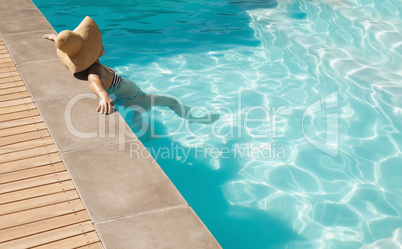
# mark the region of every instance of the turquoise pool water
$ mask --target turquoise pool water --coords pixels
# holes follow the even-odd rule
[[[151,111],[153,118],[146,119],[160,137],[154,138],[136,129],[129,113],[127,120],[142,141],[224,249],[239,248],[351,249],[358,248],[398,248],[398,229],[402,227],[401,209],[402,203],[402,137],[401,133],[402,105],[402,2],[386,0],[357,0],[335,1],[331,0],[237,1],[128,1],[87,1],[69,0],[63,1],[33,0],[57,31],[74,28],[87,14],[98,23],[102,32],[106,54],[101,61],[135,82],[147,93],[175,95],[186,105],[195,107],[195,116],[210,111],[220,114],[220,119],[212,124],[186,123],[168,108],[156,107]]]

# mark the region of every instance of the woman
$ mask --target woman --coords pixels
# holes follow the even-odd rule
[[[190,108],[178,102],[175,98],[159,95],[150,95],[143,92],[135,83],[120,76],[112,69],[100,63],[99,58],[105,54],[102,42],[101,32],[96,24],[91,18],[87,16],[74,31],[65,30],[57,34],[47,34],[42,37],[55,42],[57,49],[57,54],[62,63],[70,69],[71,73],[75,75],[79,74],[86,73],[90,88],[100,98],[100,102],[97,111],[107,115],[114,109],[114,101],[119,105],[126,107],[138,107],[147,108],[155,105],[168,107],[181,117],[194,121],[204,123],[211,123],[215,121],[219,118],[218,114],[207,115],[203,117],[196,118],[191,115]],[[113,101],[110,95],[113,95]]]

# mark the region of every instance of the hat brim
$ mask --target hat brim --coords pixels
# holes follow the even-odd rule
[[[101,56],[102,48],[102,38],[101,33],[96,23],[91,18],[87,16],[73,32],[77,33],[83,38],[83,42],[79,52],[72,56],[70,56],[64,52],[57,48],[57,54],[59,58],[64,65],[69,68],[70,72],[73,74],[80,72],[88,68],[97,61],[97,59]]]

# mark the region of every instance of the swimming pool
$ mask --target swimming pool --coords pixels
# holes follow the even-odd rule
[[[159,138],[153,138],[134,129],[145,145],[216,238],[223,248],[332,248],[370,248],[370,243],[388,243],[385,248],[392,248],[392,237],[402,226],[400,212],[402,191],[401,160],[402,76],[400,72],[402,58],[401,19],[402,2],[382,0],[318,1],[289,0],[281,1],[123,1],[50,1],[35,0],[34,2],[57,31],[74,28],[87,14],[98,23],[102,32],[106,53],[101,61],[138,84],[145,92],[177,96],[184,104],[195,107],[195,115],[201,115],[208,110],[220,114],[220,119],[213,124],[185,123],[167,108],[154,107],[150,121]],[[126,121],[135,127],[129,114]]]

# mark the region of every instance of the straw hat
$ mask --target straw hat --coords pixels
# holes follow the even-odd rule
[[[102,40],[101,33],[96,23],[87,15],[77,28],[72,31],[68,30],[65,30],[59,33],[55,42],[57,49],[57,54],[62,63],[67,67],[68,67],[72,74],[83,71],[91,66],[98,58],[102,56]]]

